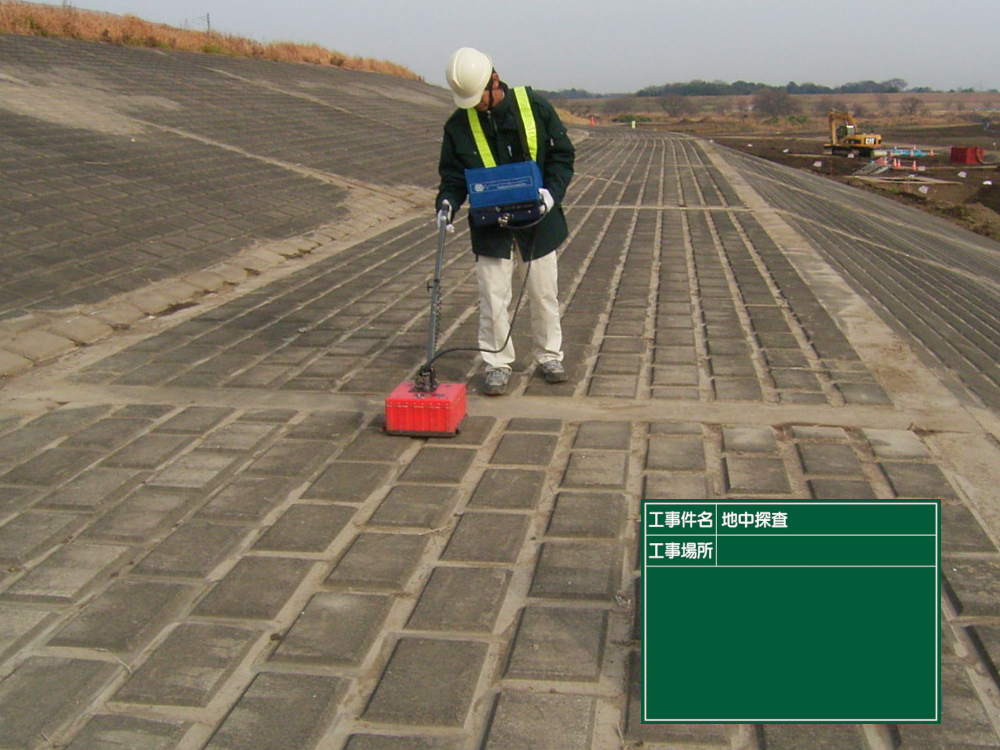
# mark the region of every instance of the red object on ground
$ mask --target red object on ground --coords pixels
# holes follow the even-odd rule
[[[446,383],[439,384],[431,393],[418,391],[413,382],[403,382],[395,388],[385,401],[386,430],[389,434],[422,437],[451,437],[455,435],[459,424],[466,414],[466,384]]]
[[[983,147],[960,147],[952,146],[950,154],[950,162],[964,164],[980,164],[984,163],[985,154]]]

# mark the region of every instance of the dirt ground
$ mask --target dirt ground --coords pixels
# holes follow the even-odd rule
[[[823,133],[732,136],[727,135],[715,137],[700,133],[724,146],[884,195],[946,218],[979,234],[1000,240],[1000,124],[987,130],[981,125],[965,125],[953,127],[897,129],[882,132],[884,147],[915,148],[929,152],[933,155],[915,157],[899,156],[899,167],[871,177],[856,174],[872,162],[871,158],[850,158],[825,154],[822,149],[829,136]],[[950,162],[951,146],[982,146],[985,152],[985,164],[956,164]]]

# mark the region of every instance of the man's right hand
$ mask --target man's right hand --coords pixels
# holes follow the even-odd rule
[[[452,223],[452,209],[448,200],[443,200],[440,205],[437,215],[437,228],[440,230],[444,225],[449,233],[454,233],[454,227]]]

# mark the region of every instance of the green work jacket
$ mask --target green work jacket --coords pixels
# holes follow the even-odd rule
[[[568,232],[565,216],[561,204],[573,175],[575,150],[559,117],[549,102],[528,88],[527,92],[536,125],[538,142],[537,161],[545,187],[553,197],[555,205],[536,226],[520,230],[496,226],[478,227],[470,226],[473,252],[485,256],[509,258],[515,238],[524,259],[541,257],[553,251],[566,239]],[[439,170],[441,180],[435,206],[439,208],[443,200],[447,199],[455,213],[468,197],[464,169],[484,167],[473,135],[466,109],[457,109],[445,124]],[[520,130],[518,108],[514,93],[505,84],[501,84],[505,94],[503,99],[493,110],[477,113],[496,164],[506,164],[529,159]]]

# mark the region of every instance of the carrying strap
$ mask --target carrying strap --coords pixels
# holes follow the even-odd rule
[[[527,142],[530,159],[537,162],[538,144],[537,128],[526,87],[517,87],[512,89],[517,105],[520,120]],[[466,110],[475,143],[484,167],[491,168],[497,166],[496,161],[490,148],[477,111],[474,107]]]

